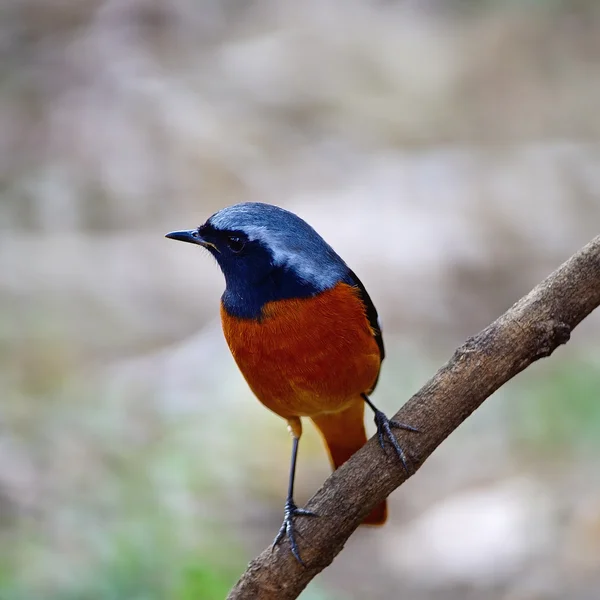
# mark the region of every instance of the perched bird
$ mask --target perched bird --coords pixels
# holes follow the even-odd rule
[[[390,420],[374,406],[369,397],[376,385],[385,351],[377,312],[363,284],[342,259],[311,226],[294,214],[276,206],[260,203],[241,203],[222,209],[195,230],[169,232],[166,237],[200,245],[215,257],[225,277],[226,287],[221,299],[221,319],[226,341],[239,368],[252,391],[265,406],[286,420],[293,440],[288,490],[283,523],[274,541],[274,546],[287,534],[293,555],[302,564],[294,533],[294,517],[315,514],[296,506],[293,495],[298,444],[302,433],[301,417],[309,417],[323,436],[334,470],[367,442],[364,424],[364,403],[372,409],[381,447],[386,436],[408,471],[407,458],[391,430],[395,427],[417,432],[413,427]],[[385,500],[373,509],[363,521],[367,524],[383,524],[388,516]]]

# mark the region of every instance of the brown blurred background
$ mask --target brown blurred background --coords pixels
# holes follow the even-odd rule
[[[2,0],[0,14],[0,600],[210,600],[222,598],[250,558],[270,542],[281,523],[290,447],[284,423],[253,400],[225,347],[217,317],[223,278],[209,256],[163,238],[168,230],[197,226],[219,207],[247,199],[278,203],[305,217],[340,252],[368,287],[383,320],[388,356],[375,400],[390,413],[408,398],[465,337],[477,332],[599,231],[600,209],[600,13],[597,1],[273,0]],[[383,529],[356,532],[336,561],[301,597],[307,600],[386,599],[584,600],[600,598],[600,388],[599,315],[582,323],[569,344],[501,389],[438,450],[417,475],[391,497],[391,522]],[[328,474],[327,455],[309,427],[301,448],[297,501],[305,502]]]

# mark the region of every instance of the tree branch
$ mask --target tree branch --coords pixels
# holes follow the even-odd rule
[[[496,390],[536,360],[549,356],[558,346],[567,342],[573,329],[600,304],[600,235],[567,261],[493,323],[459,347],[450,359],[402,408],[393,418],[420,428],[421,434],[399,433],[401,443],[417,469],[451,432],[455,429]],[[319,514],[319,518],[297,519],[296,524],[301,553],[307,567],[300,566],[293,557],[286,541],[271,551],[269,547],[250,563],[247,570],[229,594],[228,600],[283,600],[296,598],[311,580],[332,562],[363,518],[372,508],[406,480],[407,476],[393,451],[384,453],[373,438],[347,462],[330,476],[305,507]]]

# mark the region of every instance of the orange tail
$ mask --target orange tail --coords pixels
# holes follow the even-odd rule
[[[311,418],[321,433],[327,446],[332,466],[334,470],[338,468],[366,443],[367,439],[364,424],[364,401],[360,398],[348,408],[342,412],[316,416]],[[385,500],[378,505],[365,517],[363,524],[374,525],[382,525],[387,520],[387,505]]]

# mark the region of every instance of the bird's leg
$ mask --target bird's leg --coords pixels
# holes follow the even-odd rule
[[[295,516],[318,516],[314,512],[301,508],[297,507],[293,498],[293,494],[297,455],[299,440],[302,433],[302,427],[300,419],[296,417],[288,420],[288,427],[293,440],[291,460],[288,487],[288,492],[284,512],[284,519],[280,529],[273,543],[273,547],[276,545],[287,535],[289,540],[292,553],[298,562],[303,566],[305,565],[300,556],[296,541],[293,520]]]
[[[403,423],[391,420],[371,402],[367,394],[362,393],[362,396],[365,401],[374,412],[374,421],[377,427],[377,433],[380,446],[383,450],[386,436],[393,447],[407,473],[410,474],[413,470],[408,458],[392,432],[393,428],[402,429],[413,432],[420,432],[417,428]]]

